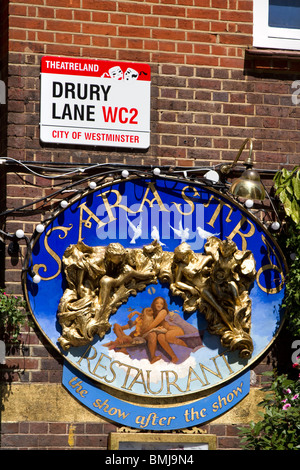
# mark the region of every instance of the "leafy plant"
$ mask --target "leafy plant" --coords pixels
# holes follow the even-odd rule
[[[241,436],[241,444],[242,448],[252,450],[300,450],[300,383],[299,378],[296,380],[289,379],[286,374],[278,375],[276,371],[271,372],[266,372],[262,375],[268,375],[273,381],[261,390],[267,392],[263,400],[259,405],[265,409],[262,415],[262,420],[255,423],[252,421],[248,427],[238,428]],[[300,364],[298,362],[296,367],[300,368]]]
[[[288,329],[293,336],[298,337],[300,336],[300,267],[300,225],[290,224],[287,231],[286,236],[285,245],[293,256],[289,266],[289,271],[286,280],[286,288],[285,297],[283,302],[283,306],[286,310],[286,324]]]
[[[278,239],[278,241],[284,251],[288,250],[292,257],[288,256],[289,264],[289,272],[286,281],[286,293],[283,306],[286,310],[286,314],[287,326],[292,335],[296,336],[300,336],[300,288],[299,290],[300,282],[300,168],[299,166],[290,171],[283,169],[277,172],[274,178],[274,185],[276,190],[275,194],[279,197],[286,215],[285,227]]]
[[[284,169],[281,170],[276,173],[274,179],[274,184],[276,191],[275,195],[277,195],[283,205],[286,215],[292,219],[295,224],[300,224],[300,169],[298,165],[291,171]]]
[[[242,448],[253,450],[300,450],[300,373],[297,378],[292,378],[285,374],[278,375],[276,370],[262,374],[270,377],[271,381],[263,390],[266,394],[263,400],[259,405],[264,408],[264,413],[260,413],[262,419],[256,423],[252,421],[247,427],[239,428]],[[300,168],[296,167],[290,172],[284,169],[276,173],[274,180],[276,193],[282,204],[286,216],[283,230],[278,237],[278,241],[284,252],[293,256],[288,256],[289,270],[286,280],[286,291],[283,303],[286,313],[286,326],[293,337],[300,337]],[[300,370],[300,360],[298,356],[297,363],[293,365],[294,369]]]
[[[22,327],[27,321],[27,314],[25,309],[26,305],[25,301],[19,297],[12,295],[7,294],[3,289],[0,289],[0,335],[5,341],[9,341],[14,344],[18,343],[19,339],[20,332]]]

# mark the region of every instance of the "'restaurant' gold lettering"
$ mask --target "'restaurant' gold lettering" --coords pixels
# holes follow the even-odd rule
[[[143,385],[144,391],[144,393],[148,394],[150,392],[148,392],[144,377],[143,372],[140,368],[138,371],[138,372],[132,381],[129,387],[128,386],[128,390],[132,390],[133,385],[137,384],[135,383]],[[140,378],[142,380],[137,380]]]
[[[187,375],[183,382],[180,382],[177,372],[173,370],[161,370],[158,375],[158,371],[145,370],[117,361],[102,353],[97,354],[96,348],[90,345],[76,363],[83,369],[87,368],[90,374],[104,383],[112,384],[119,380],[121,389],[138,393],[142,389],[144,394],[157,395],[161,393],[168,395],[172,395],[179,392],[179,394],[197,390],[210,385],[208,374],[211,374],[221,380],[225,379],[220,370],[219,365],[223,364],[227,367],[229,377],[233,372],[224,354],[210,358],[214,366],[210,368],[200,362],[196,368],[189,367]],[[155,378],[150,378],[153,373]],[[102,375],[98,372],[103,371]],[[218,361],[221,361],[218,366]]]
[[[97,351],[94,347],[90,345],[86,350],[79,360],[77,362],[78,365],[81,365],[82,360],[84,359],[87,361],[88,367],[89,372],[92,373],[90,366],[90,362],[97,357]],[[91,350],[93,350],[93,356],[89,357],[88,355]]]
[[[154,395],[161,393],[161,392],[163,389],[164,384],[163,383],[163,375],[164,371],[160,371],[161,377],[161,386],[159,390],[155,391],[152,390],[150,386],[151,384],[151,370],[147,370],[146,372],[147,376],[147,387],[150,393]]]
[[[192,367],[189,367],[188,378],[187,382],[187,386],[186,391],[190,391],[190,386],[191,382],[198,380],[200,382],[201,386],[204,386],[205,384],[199,376]],[[192,378],[192,375],[196,376],[194,377],[196,378]]]
[[[217,372],[216,372],[204,365],[200,363],[199,364],[201,370],[204,377],[206,381],[207,382],[203,385],[209,385],[210,382],[208,380],[206,375],[205,370],[210,373],[221,379],[223,378],[221,373],[216,363],[215,358],[212,358],[213,361],[216,367]]]
[[[173,393],[170,390],[170,386],[172,385],[176,388],[181,392],[184,392],[184,390],[183,390],[177,385],[178,375],[175,371],[165,371],[167,387],[167,393],[169,394]],[[170,381],[170,373],[174,375],[173,380]]]

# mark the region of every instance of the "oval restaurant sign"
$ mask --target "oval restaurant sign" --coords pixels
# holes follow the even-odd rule
[[[192,182],[158,178],[130,178],[99,187],[89,192],[58,213],[34,242],[28,268],[42,277],[40,284],[34,284],[28,274],[26,282],[27,299],[36,322],[48,339],[65,359],[63,385],[81,402],[95,412],[118,423],[140,429],[163,431],[188,427],[213,419],[237,404],[250,390],[250,365],[264,353],[276,337],[282,322],[281,303],[284,295],[285,261],[276,243],[257,220],[239,204],[216,191]]]
[[[43,56],[41,63],[41,101],[40,124],[40,137],[42,141],[48,143],[139,148],[148,148],[150,143],[150,86],[151,75],[150,66],[146,64],[117,62],[86,59]]]

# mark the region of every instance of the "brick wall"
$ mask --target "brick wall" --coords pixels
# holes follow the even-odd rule
[[[156,164],[200,165],[233,158],[243,138],[254,137],[257,161],[271,168],[273,164],[293,164],[298,155],[297,118],[300,111],[291,103],[291,83],[297,78],[299,59],[289,57],[280,58],[251,57],[244,53],[252,44],[252,1],[180,1],[156,2],[37,0],[29,4],[9,1],[9,98],[8,155],[26,160],[67,161],[71,159],[76,162],[105,160],[110,155],[117,161],[152,162]],[[128,61],[143,61],[149,63],[152,69],[152,137],[150,149],[146,152],[114,152],[101,149],[90,151],[44,148],[40,147],[38,123],[40,58],[45,54]],[[283,73],[283,80],[278,80],[278,72]]]
[[[68,450],[72,449],[81,450],[107,450],[108,442],[108,433],[116,431],[114,425],[102,423],[58,423],[24,422],[22,423],[4,423],[2,426],[2,448],[9,450],[17,449],[22,450]],[[203,431],[208,433],[217,435],[217,445],[219,450],[239,450],[239,438],[236,426],[220,425],[211,424],[202,427]]]
[[[299,78],[300,57],[294,54],[275,54],[251,50],[252,38],[252,0],[167,0],[157,1],[39,0],[25,1],[12,0],[8,2],[8,57],[4,46],[1,51],[1,64],[8,91],[7,126],[1,136],[2,155],[7,150],[7,156],[22,161],[87,164],[110,162],[133,164],[189,166],[213,165],[222,161],[232,160],[244,139],[248,137],[254,138],[254,155],[257,167],[269,170],[279,169],[283,166],[289,168],[300,162],[300,106],[292,103],[292,83]],[[56,55],[115,60],[145,62],[151,65],[152,81],[151,96],[151,145],[147,151],[134,151],[109,148],[69,148],[65,146],[40,145],[39,136],[39,86],[40,60],[43,55]],[[7,380],[20,384],[60,384],[62,367],[60,359],[37,330],[24,331],[24,348],[20,351],[12,351],[2,372]],[[8,448],[69,448],[70,423],[31,422],[29,417],[25,422],[2,422],[2,446]],[[55,192],[57,187],[51,182],[10,167],[6,175],[6,207],[10,209]],[[76,423],[75,447],[106,447],[107,423],[96,424]],[[11,214],[6,220],[6,230],[12,234],[18,227],[31,235],[35,225],[51,207],[51,203],[32,214],[31,210]],[[5,286],[10,291],[21,295],[20,271],[22,267],[22,258],[9,256],[6,249]],[[239,448],[235,426],[212,424],[208,430],[217,433],[219,448]],[[268,356],[256,367],[257,377],[254,387],[261,386],[260,372],[272,364]],[[1,20],[5,23],[2,32],[6,38],[7,15],[3,14]]]

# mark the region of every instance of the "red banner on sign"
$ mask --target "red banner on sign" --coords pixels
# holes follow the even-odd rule
[[[149,64],[134,63],[130,63],[115,61],[106,61],[89,59],[57,57],[49,56],[44,56],[41,61],[41,73],[47,73],[73,75],[89,76],[93,77],[110,78],[118,80],[128,80],[151,81],[151,72]]]

